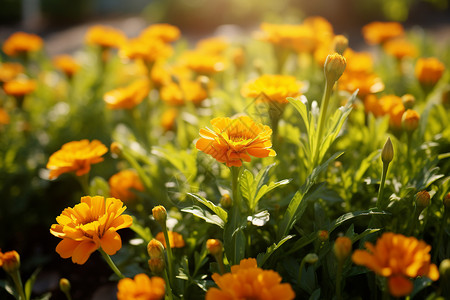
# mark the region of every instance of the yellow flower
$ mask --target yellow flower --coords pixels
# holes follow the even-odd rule
[[[24,72],[24,68],[21,64],[17,63],[3,63],[1,64],[0,65],[0,82],[5,82],[10,81],[14,79],[20,74]]]
[[[220,275],[216,273],[211,276],[219,288],[210,288],[206,294],[206,300],[245,299],[253,299],[257,300],[272,299],[286,300],[295,298],[295,294],[291,286],[287,283],[281,283],[282,279],[278,273],[272,270],[264,270],[257,267],[256,259],[251,258],[241,260],[240,264],[231,267],[231,273]]]
[[[0,123],[1,125],[5,125],[10,123],[10,117],[6,110],[5,110],[2,108],[0,108]]]
[[[401,297],[410,294],[413,288],[413,284],[409,278],[415,278],[419,276],[426,276],[435,282],[439,277],[439,273],[436,265],[430,263],[430,253],[431,247],[424,242],[418,240],[414,237],[407,237],[400,234],[389,233],[385,233],[377,240],[376,245],[366,242],[365,245],[368,251],[360,250],[355,250],[351,258],[355,264],[362,265],[372,270],[377,274],[389,278],[388,282],[390,293],[396,297]]]
[[[393,39],[395,40],[390,40],[384,43],[383,46],[384,51],[398,59],[401,59],[405,57],[413,57],[417,56],[418,51],[416,47],[411,43],[404,39]]]
[[[278,24],[262,23],[260,27],[262,31],[259,37],[262,40],[272,44],[278,46],[285,48],[294,50],[298,52],[310,52],[314,50],[316,46],[316,38],[314,34],[313,27],[301,24]]]
[[[79,141],[74,141],[64,144],[61,149],[52,154],[50,157],[46,167],[50,170],[49,178],[52,179],[56,178],[64,173],[73,172],[78,176],[84,175],[90,171],[90,165],[103,161],[102,155],[108,151],[107,147],[97,140],[90,142],[86,139]]]
[[[120,54],[123,57],[130,59],[141,59],[147,63],[153,63],[160,59],[165,59],[171,56],[173,52],[172,47],[161,40],[157,38],[146,38],[138,37],[130,40],[121,47]]]
[[[174,106],[181,106],[185,104],[185,101],[191,102],[196,105],[200,105],[202,101],[206,99],[208,95],[206,90],[205,90],[200,82],[196,81],[188,80],[184,79],[176,83],[171,82],[171,83],[165,85],[161,88],[160,95],[161,99],[167,103]]]
[[[185,242],[181,234],[180,234],[176,232],[168,231],[168,235],[171,248],[181,248],[185,246]],[[156,236],[155,238],[163,244],[166,249],[167,247],[163,232],[159,232]]]
[[[100,248],[109,255],[113,255],[121,248],[122,244],[120,236],[116,231],[120,229],[132,226],[132,217],[128,215],[122,215],[126,208],[119,199],[111,198],[104,199],[104,197],[98,196],[91,197],[87,196],[81,198],[81,203],[76,205],[72,208],[67,208],[55,219],[58,223],[51,226],[50,233],[63,240],[56,246],[56,252],[63,258],[67,258],[72,257],[73,262],[79,264],[84,264],[93,252]]]
[[[176,120],[178,116],[178,110],[174,108],[172,108],[163,112],[162,116],[161,117],[161,126],[164,130],[166,132],[175,130],[176,126]]]
[[[15,251],[10,251],[3,253],[2,253],[0,248],[0,267],[2,267],[6,272],[10,273],[16,271],[20,266],[20,258],[19,254]]]
[[[22,79],[18,79],[16,80],[12,80],[4,83],[3,88],[6,94],[18,97],[27,95],[31,93],[35,90],[37,86],[35,81],[34,80]]]
[[[208,75],[223,71],[225,68],[225,58],[221,56],[215,54],[205,53],[201,51],[190,51],[185,53],[181,56],[180,60],[184,66],[191,70],[200,74]]]
[[[146,274],[143,273],[135,275],[134,279],[128,278],[121,279],[118,284],[117,300],[159,300],[164,298],[165,292],[165,281],[160,277],[155,276],[150,279]]]
[[[169,24],[165,24],[161,23],[163,24],[154,24],[149,26],[141,32],[140,36],[145,39],[147,38],[152,39],[156,38],[166,43],[169,43],[179,39],[179,38],[181,34],[179,28],[175,26]]]
[[[287,103],[286,97],[297,97],[301,95],[301,89],[303,88],[303,84],[297,81],[295,77],[291,76],[281,75],[263,75],[258,78],[247,83],[243,86],[241,90],[241,94],[245,97],[257,98],[263,101],[273,101],[281,103]]]
[[[87,43],[91,45],[96,45],[107,48],[119,48],[122,44],[126,42],[126,38],[125,34],[121,31],[117,29],[108,26],[98,25],[90,27],[86,34],[85,38]]]
[[[174,65],[170,66],[164,65],[163,61],[157,61],[154,65],[152,69],[150,74],[152,83],[158,88],[164,85],[171,84],[173,77],[174,77],[180,80],[186,79],[187,80],[191,78],[192,73],[189,69],[184,66],[178,65]]]
[[[439,80],[442,76],[444,72],[445,68],[444,64],[434,57],[428,58],[419,58],[416,63],[415,70],[415,74],[420,83],[427,86],[434,86]]]
[[[366,25],[362,28],[362,31],[364,38],[368,44],[373,45],[377,44],[381,44],[391,39],[400,37],[404,35],[404,31],[403,27],[400,23],[396,22],[373,22]]]
[[[196,148],[214,157],[218,162],[225,163],[229,167],[234,166],[238,167],[242,165],[242,160],[248,162],[252,161],[250,156],[259,157],[276,156],[275,150],[270,149],[272,145],[271,140],[272,130],[270,127],[254,122],[249,116],[242,116],[236,119],[232,119],[224,117],[216,118],[210,121],[214,129],[204,128],[200,129],[200,134],[201,138],[196,142]]]
[[[126,87],[122,88],[115,89],[106,93],[103,98],[107,105],[111,109],[129,109],[133,108],[142,102],[148,95],[150,88],[148,80],[138,80]]]
[[[135,171],[131,170],[123,170],[110,177],[109,181],[110,193],[111,197],[120,199],[125,202],[134,200],[137,197],[133,190],[144,191],[144,186],[140,180],[138,175]]]
[[[211,37],[213,38],[208,38],[200,40],[196,45],[196,50],[206,53],[214,55],[221,55],[225,51],[229,44],[227,40],[225,38],[221,37]]]
[[[53,63],[55,66],[57,68],[67,75],[69,77],[71,77],[79,70],[80,66],[70,55],[59,55],[53,59]]]
[[[2,49],[4,53],[10,56],[17,56],[19,55],[37,51],[41,49],[43,45],[43,40],[38,36],[34,34],[30,34],[23,32],[16,32],[9,37],[4,43]]]

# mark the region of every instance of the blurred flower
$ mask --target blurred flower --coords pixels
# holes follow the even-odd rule
[[[404,31],[403,27],[400,23],[396,22],[373,22],[366,25],[362,28],[362,31],[364,38],[368,44],[372,45],[381,44],[391,39],[403,36],[404,35]]]
[[[161,40],[157,38],[146,38],[139,37],[130,40],[123,45],[120,50],[120,56],[130,59],[141,59],[147,63],[153,63],[161,59],[165,59],[171,56],[173,52],[172,47]]]
[[[414,107],[416,99],[415,99],[414,95],[410,94],[406,94],[401,97],[403,104],[406,110],[407,109],[412,109]]]
[[[207,75],[211,75],[224,70],[225,68],[225,58],[219,55],[212,54],[193,50],[195,51],[188,51],[181,55],[180,60],[183,65],[191,70],[200,74]]]
[[[366,112],[372,112],[375,117],[380,117],[386,115],[390,115],[390,126],[399,130],[402,126],[402,116],[405,110],[402,100],[400,97],[393,95],[385,95],[379,99],[374,95],[369,95],[365,97],[364,103]]]
[[[430,203],[431,199],[430,194],[425,190],[418,192],[415,197],[415,201],[417,208],[421,211],[427,207]]]
[[[19,55],[37,51],[41,49],[43,45],[43,40],[38,36],[34,34],[30,34],[23,32],[16,32],[9,36],[4,43],[2,49],[4,53],[10,56],[17,56]]]
[[[329,236],[329,232],[326,230],[319,230],[318,233],[318,237],[321,242],[324,242],[328,240]]]
[[[185,242],[181,234],[172,231],[168,231],[168,235],[171,248],[181,248],[185,246]],[[163,244],[166,249],[167,247],[163,232],[159,232],[156,236],[155,238]]]
[[[56,178],[64,173],[73,172],[78,176],[84,175],[90,171],[90,165],[103,161],[102,155],[108,151],[107,147],[97,140],[90,142],[86,139],[79,141],[74,141],[64,144],[61,149],[52,154],[50,157],[46,167],[50,170],[49,178],[52,179]]]
[[[164,130],[166,132],[175,130],[176,126],[176,120],[178,116],[178,110],[174,108],[170,108],[170,109],[164,111],[161,116],[161,126]]]
[[[227,193],[225,194],[223,194],[220,200],[220,204],[222,207],[226,209],[230,209],[232,206],[232,200],[229,194]]]
[[[63,258],[67,258],[72,257],[73,262],[79,264],[84,264],[93,252],[101,247],[108,255],[114,255],[122,246],[120,235],[115,231],[132,226],[132,218],[128,215],[122,215],[126,208],[119,199],[111,198],[104,199],[104,197],[98,196],[91,197],[86,196],[81,198],[81,203],[76,205],[72,208],[67,208],[55,219],[58,223],[51,226],[50,233],[63,240],[56,246],[56,252]]]
[[[147,300],[159,300],[164,298],[165,294],[165,281],[160,277],[156,276],[149,278],[146,274],[143,273],[135,275],[134,279],[128,278],[121,279],[118,283],[117,288],[118,288],[117,297],[118,300],[140,300],[138,299]]]
[[[5,110],[2,108],[0,108],[0,125],[5,125],[10,123],[10,117],[6,110]]]
[[[337,238],[334,244],[333,250],[336,257],[338,261],[345,261],[346,258],[350,255],[352,248],[352,243],[351,239],[345,236],[343,236]]]
[[[222,253],[223,251],[223,245],[221,241],[217,239],[208,239],[206,243],[206,247],[209,253],[214,256]]]
[[[395,40],[390,40],[386,42],[383,44],[383,48],[386,53],[391,55],[398,59],[401,59],[405,57],[413,57],[417,56],[418,51],[416,47],[411,43],[408,41],[404,39],[393,39]]]
[[[19,269],[20,265],[20,257],[19,255],[15,250],[2,253],[0,248],[0,267],[2,267],[7,273],[11,273]]]
[[[120,199],[125,202],[134,200],[137,197],[133,190],[144,191],[144,187],[138,175],[135,171],[131,170],[123,170],[110,177],[109,181],[110,193],[111,197]]]
[[[209,96],[206,90],[205,90],[200,82],[184,79],[183,79],[176,83],[172,82],[163,86],[160,91],[160,96],[163,101],[170,105],[177,106],[181,106],[185,104],[185,101],[191,102],[197,106],[204,100]]]
[[[418,240],[414,237],[407,237],[400,234],[389,233],[385,233],[377,240],[376,245],[366,242],[365,246],[369,251],[359,250],[355,250],[352,256],[354,264],[363,265],[372,270],[377,274],[389,278],[388,282],[390,293],[396,297],[401,297],[410,294],[413,288],[413,284],[409,278],[415,278],[419,276],[426,276],[435,282],[439,277],[439,273],[436,265],[430,263],[430,253],[431,247],[424,242]]]
[[[148,95],[150,90],[150,86],[148,80],[142,79],[135,82],[125,87],[121,88],[115,89],[104,94],[103,98],[107,105],[111,109],[132,109],[143,101]]]
[[[340,55],[344,55],[343,54],[348,47],[348,40],[345,36],[341,35],[338,35],[334,37],[333,42],[334,47],[334,51],[340,54]]]
[[[402,121],[402,126],[406,132],[410,132],[410,133],[416,130],[419,124],[420,118],[420,116],[415,110],[409,109],[402,114],[402,118],[401,123]]]
[[[288,97],[297,97],[301,95],[301,91],[304,85],[300,82],[293,76],[279,75],[262,75],[256,79],[248,82],[242,87],[241,92],[242,96],[247,97],[256,98],[262,101],[273,101],[281,103],[289,103],[286,99]]]
[[[295,298],[295,294],[291,286],[287,283],[281,283],[282,279],[278,273],[272,270],[264,270],[257,267],[256,259],[251,258],[241,260],[240,264],[231,267],[231,273],[220,275],[216,273],[211,276],[219,288],[212,287],[206,292],[206,300],[244,299],[273,299],[286,300]]]
[[[419,58],[416,63],[415,68],[415,75],[416,77],[422,85],[429,86],[433,87],[439,80],[442,76],[444,72],[445,68],[444,64],[434,57],[428,58]]]
[[[53,63],[57,69],[61,70],[66,76],[70,78],[71,77],[80,69],[80,65],[74,60],[72,56],[68,55],[61,55],[57,56],[53,59]]]
[[[221,55],[226,50],[229,45],[229,43],[225,38],[221,37],[213,37],[209,38],[206,38],[199,41],[196,45],[196,50],[200,52],[207,53],[213,55]]]
[[[276,156],[275,150],[270,149],[272,145],[271,140],[272,130],[270,127],[254,122],[249,116],[242,116],[236,119],[232,119],[224,117],[216,118],[210,121],[214,129],[204,128],[200,129],[200,134],[201,138],[196,142],[196,148],[214,157],[218,162],[225,163],[229,167],[242,165],[242,160],[249,162],[252,160],[250,156],[259,157]]]
[[[31,93],[36,89],[37,85],[35,80],[23,79],[15,79],[17,80],[12,80],[4,83],[3,88],[6,94],[11,95],[17,97],[19,97],[27,95]]]
[[[112,27],[100,25],[96,25],[89,28],[86,34],[85,39],[88,44],[93,45],[97,45],[106,48],[119,48],[125,43],[127,39],[124,33],[120,30],[116,29]]]
[[[151,259],[152,258],[162,258],[164,255],[164,247],[161,242],[155,239],[153,239],[148,243],[147,247],[147,251]]]
[[[246,59],[246,55],[244,49],[241,47],[236,47],[238,48],[234,48],[232,54],[232,60],[237,69],[239,69],[243,67],[245,63]]]
[[[157,61],[154,65],[151,71],[150,77],[153,84],[158,88],[164,85],[170,84],[173,80],[173,78],[180,80],[186,79],[187,80],[191,78],[192,72],[187,67],[180,65],[174,65],[170,66],[164,65],[164,61]]]
[[[148,260],[148,265],[150,270],[155,274],[162,274],[165,268],[165,261],[163,257],[153,257]]]
[[[0,66],[0,82],[5,82],[10,81],[14,79],[20,74],[24,72],[24,68],[21,64],[17,63],[1,63]]]
[[[167,213],[167,212],[164,206],[160,205],[156,206],[152,209],[152,214],[155,220],[164,228],[166,227]],[[165,244],[164,245],[165,247]]]
[[[179,28],[175,26],[168,24],[152,24],[146,28],[141,32],[140,37],[144,39],[152,39],[156,38],[159,39],[165,43],[169,43],[175,41],[179,39],[181,34]]]
[[[257,37],[261,40],[272,44],[281,47],[294,50],[298,52],[312,52],[316,46],[316,40],[313,29],[309,26],[301,24],[278,24],[262,23],[260,26],[261,31]]]

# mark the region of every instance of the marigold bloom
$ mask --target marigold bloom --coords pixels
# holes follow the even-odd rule
[[[29,34],[24,32],[16,32],[11,35],[4,43],[2,49],[4,53],[10,56],[17,56],[21,54],[24,54],[37,51],[41,49],[43,45],[43,39],[37,35],[33,34]]]
[[[309,26],[301,24],[277,24],[263,23],[259,26],[262,32],[259,35],[259,39],[277,46],[285,48],[294,50],[298,52],[311,52],[316,46],[316,38],[313,29]]]
[[[80,69],[80,65],[76,62],[72,56],[68,55],[59,55],[53,59],[53,63],[55,67],[62,71],[64,73],[69,77],[71,77]]]
[[[0,82],[5,82],[10,81],[14,79],[20,74],[24,72],[24,68],[21,64],[17,63],[3,63],[1,64],[0,65]]]
[[[381,44],[391,39],[403,36],[404,35],[404,31],[403,27],[400,23],[396,22],[373,22],[366,25],[362,28],[362,31],[364,38],[368,44],[373,45],[377,44]]]
[[[158,87],[172,83],[174,77],[179,80],[189,80],[191,77],[192,73],[193,72],[186,67],[181,65],[174,65],[170,66],[164,65],[164,62],[160,60],[155,63],[152,68],[150,76],[153,84]]]
[[[137,197],[133,190],[144,191],[144,186],[140,180],[138,175],[135,171],[131,170],[123,170],[110,177],[109,181],[110,193],[111,197],[117,198],[123,201],[132,201]]]
[[[6,272],[10,273],[16,271],[20,266],[20,258],[19,254],[15,251],[10,251],[3,253],[2,253],[0,248],[0,267],[2,267]]]
[[[178,110],[174,108],[172,108],[163,112],[162,116],[161,117],[161,126],[164,130],[165,132],[175,130],[176,124],[176,120],[178,116]]]
[[[196,50],[214,55],[221,55],[227,48],[229,44],[229,43],[225,38],[221,37],[210,37],[212,38],[208,38],[200,40],[196,45]]]
[[[278,273],[272,270],[264,270],[257,267],[256,259],[251,258],[241,260],[240,264],[231,267],[231,273],[220,275],[216,273],[211,276],[219,288],[210,288],[206,294],[206,300],[245,299],[273,299],[286,300],[295,298],[295,294],[291,286],[287,283],[281,283],[282,279]]]
[[[168,231],[169,240],[171,248],[181,248],[185,246],[185,242],[181,234],[180,234],[176,232]],[[156,236],[155,238],[162,243],[165,248],[167,248],[166,242],[165,239],[163,232],[159,232]]]
[[[118,289],[117,296],[118,300],[135,300],[139,299],[146,300],[159,300],[164,298],[165,294],[165,281],[160,277],[156,276],[149,278],[146,274],[142,273],[136,275],[134,279],[128,278],[121,279],[118,283]]]
[[[183,54],[180,59],[183,65],[189,69],[200,74],[208,75],[223,71],[225,68],[225,58],[221,56],[213,54],[205,53],[201,51],[190,51]]]
[[[55,219],[58,223],[51,226],[50,233],[63,240],[56,246],[56,252],[63,258],[67,258],[72,257],[73,262],[79,264],[84,264],[93,252],[101,247],[108,255],[113,255],[121,248],[122,244],[120,236],[116,231],[120,229],[132,226],[132,217],[128,215],[122,215],[126,208],[120,199],[108,198],[106,200],[101,196],[86,196],[81,198],[81,203],[76,205],[72,208],[67,208]]]
[[[439,273],[436,265],[430,263],[430,253],[431,247],[424,242],[418,240],[414,237],[407,237],[400,234],[388,233],[384,233],[377,241],[376,246],[366,241],[365,246],[368,251],[362,250],[355,250],[352,256],[352,260],[356,264],[365,266],[379,275],[389,278],[388,283],[390,292],[393,296],[398,297],[405,296],[411,293],[413,285],[409,278],[415,278],[419,276],[426,276],[435,282],[439,277]]]
[[[102,155],[108,151],[107,147],[97,140],[90,142],[86,139],[79,141],[74,141],[64,144],[61,149],[52,154],[50,157],[46,167],[50,170],[49,178],[52,179],[56,178],[64,173],[73,172],[78,176],[84,175],[90,171],[90,165],[103,161]]]
[[[445,68],[444,64],[434,57],[428,58],[419,58],[415,66],[415,75],[418,80],[422,84],[426,86],[434,86],[439,80],[442,76],[444,72]]]
[[[235,166],[242,166],[242,161],[251,162],[251,156],[263,158],[269,156],[276,156],[275,150],[270,149],[272,145],[271,140],[272,130],[270,127],[254,122],[249,116],[242,116],[236,119],[222,117],[211,120],[211,124],[214,129],[204,128],[200,129],[200,134],[201,138],[196,142],[196,148],[214,157],[218,162],[225,163],[228,167]]]
[[[126,36],[122,31],[109,26],[96,25],[89,28],[86,34],[85,39],[88,44],[92,45],[96,45],[107,48],[119,48],[126,40]]]
[[[161,40],[157,38],[146,38],[138,37],[140,38],[131,39],[121,47],[120,54],[123,57],[130,59],[141,59],[147,63],[153,63],[160,59],[165,59],[171,56],[173,52],[172,47]]]
[[[141,32],[140,36],[145,39],[148,38],[152,39],[155,38],[159,39],[165,43],[169,43],[178,40],[181,34],[179,28],[175,26],[168,24],[160,23],[162,24],[153,24],[149,26]]]
[[[197,106],[201,104],[208,96],[207,90],[205,90],[200,82],[184,79],[176,83],[172,82],[163,86],[160,91],[160,96],[163,101],[170,105],[177,106],[181,106],[185,104],[185,102],[191,102]]]
[[[301,91],[304,85],[293,76],[279,75],[262,75],[256,79],[248,82],[242,87],[241,92],[242,96],[261,99],[263,101],[274,101],[280,103],[289,103],[286,99],[288,97],[297,97],[301,95]]]
[[[401,59],[405,57],[413,57],[417,56],[418,51],[416,47],[411,43],[408,41],[404,39],[396,39],[388,41],[382,45],[385,52],[393,56],[398,59]]]
[[[148,95],[150,90],[150,86],[148,80],[139,80],[125,87],[121,88],[115,89],[106,93],[103,98],[107,105],[111,109],[132,109],[143,101]]]
[[[36,89],[37,85],[35,80],[22,79],[18,79],[16,80],[12,80],[5,83],[4,82],[3,88],[6,94],[18,97],[27,95],[31,93]]]
[[[6,110],[5,110],[2,108],[0,108],[0,125],[5,125],[10,123],[10,117]]]

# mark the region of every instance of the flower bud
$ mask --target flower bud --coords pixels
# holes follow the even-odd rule
[[[324,242],[328,240],[329,236],[329,234],[327,230],[319,230],[318,233],[318,237],[321,242]]]
[[[393,160],[394,152],[393,146],[391,141],[389,136],[384,146],[381,153],[381,159],[383,163],[384,164],[388,164]]]
[[[411,133],[415,130],[416,130],[419,124],[420,116],[417,112],[411,109],[407,109],[403,114],[402,117],[402,125],[405,131],[409,133]]]
[[[8,273],[10,273],[14,272],[20,268],[20,257],[19,255],[16,251],[12,250],[14,251],[10,251],[3,253],[0,250],[0,267],[4,267],[2,268]]]
[[[450,192],[448,193],[444,196],[443,203],[446,210],[449,210],[450,208]]]
[[[440,275],[445,279],[443,280],[450,280],[450,259],[444,259],[439,266],[439,271]]]
[[[148,264],[151,271],[156,274],[162,274],[165,268],[165,262],[163,258],[150,258],[152,259],[148,260]]]
[[[223,249],[223,245],[221,241],[217,239],[208,239],[206,243],[206,247],[209,253],[214,256],[222,254]]]
[[[345,57],[344,57],[338,53],[334,53],[327,56],[324,66],[324,71],[326,79],[329,84],[334,84],[342,75],[346,67],[346,61]]]
[[[401,97],[403,105],[406,110],[411,109],[414,107],[415,103],[415,98],[413,95],[409,94],[406,94]]]
[[[348,40],[345,36],[341,35],[336,35],[334,38],[333,42],[334,44],[334,50],[341,55],[343,55],[344,51],[347,49],[348,45]]]
[[[425,190],[423,191],[421,191],[416,194],[415,201],[417,208],[421,211],[425,208],[430,204],[430,194]]]
[[[336,257],[339,262],[343,262],[350,255],[352,248],[352,242],[349,237],[342,236],[344,237],[338,237],[335,242],[333,250]]]
[[[59,286],[61,291],[66,294],[69,293],[70,293],[71,285],[69,280],[65,278],[61,278],[59,282]]]
[[[306,263],[313,264],[315,264],[319,259],[317,255],[318,254],[312,253],[310,253],[306,255],[304,259]]]
[[[166,225],[167,216],[167,212],[165,208],[162,206],[161,205],[154,207],[152,210],[152,214],[155,219],[161,226],[165,227]]]
[[[164,251],[164,247],[162,243],[159,241],[155,239],[153,239],[148,243],[147,250],[150,257],[151,258],[162,258],[163,256]]]
[[[117,142],[112,142],[110,146],[110,149],[111,153],[116,154],[114,155],[120,156],[122,152],[122,145],[121,145]]]
[[[229,194],[225,194],[221,197],[220,202],[221,206],[226,209],[230,209],[232,206],[232,200]]]

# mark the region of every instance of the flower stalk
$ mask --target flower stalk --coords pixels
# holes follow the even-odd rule
[[[24,290],[23,284],[21,278],[19,269],[17,269],[9,273],[10,275],[13,280],[17,292],[19,297],[17,298],[20,300],[27,300]]]
[[[125,278],[125,277],[118,268],[113,261],[109,255],[101,248],[98,249],[102,255],[104,259],[110,267],[115,274],[120,278]]]

